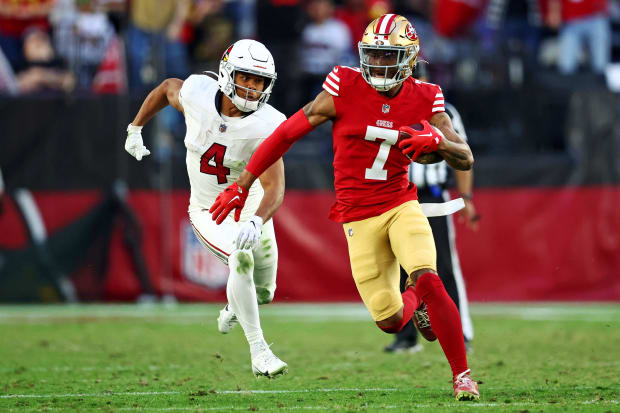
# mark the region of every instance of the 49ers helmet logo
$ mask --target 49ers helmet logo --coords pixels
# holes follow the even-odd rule
[[[406,36],[408,39],[413,41],[417,39],[417,33],[415,29],[411,24],[409,22],[406,28]]]

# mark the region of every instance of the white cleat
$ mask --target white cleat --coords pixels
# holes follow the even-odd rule
[[[218,325],[218,329],[222,334],[226,334],[230,332],[238,322],[236,315],[230,310],[228,304],[220,311],[220,315],[217,319]]]
[[[272,378],[287,373],[287,364],[274,355],[270,348],[265,344],[260,352],[254,356],[252,356],[252,369],[254,374],[257,378],[261,376]]]

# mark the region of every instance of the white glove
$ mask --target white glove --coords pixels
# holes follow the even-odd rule
[[[128,135],[125,144],[125,149],[130,155],[134,157],[139,161],[145,156],[149,156],[150,152],[144,145],[143,140],[141,134],[142,126],[136,126],[129,124],[127,128]]]
[[[239,233],[237,238],[236,245],[238,249],[253,249],[258,246],[262,231],[263,219],[258,216],[253,216],[251,219],[241,224]]]

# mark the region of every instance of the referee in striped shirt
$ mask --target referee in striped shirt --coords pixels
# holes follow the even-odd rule
[[[455,171],[448,167],[445,161],[425,165],[416,163],[410,164],[409,179],[418,187],[418,198],[420,203],[438,203],[448,201],[450,197],[446,187],[454,179],[457,190],[465,202],[465,208],[459,211],[459,220],[464,221],[469,229],[476,231],[478,227],[478,221],[480,217],[476,212],[472,199],[473,181],[473,170],[465,171]],[[460,312],[464,336],[467,350],[472,351],[471,342],[473,338],[473,327],[469,312],[465,286],[456,249],[454,227],[452,216],[428,218],[433,233],[437,252],[437,270],[449,295],[455,303]],[[395,341],[384,348],[385,352],[409,352],[414,353],[422,350],[422,346],[418,342],[418,333],[412,319],[396,336]],[[451,119],[455,131],[463,138],[467,138],[460,115],[452,105],[445,103],[445,109]],[[403,292],[408,275],[405,270],[401,268],[401,276],[400,287]],[[420,80],[425,80],[420,76]]]

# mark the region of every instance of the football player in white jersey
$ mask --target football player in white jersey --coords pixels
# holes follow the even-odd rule
[[[134,120],[128,127],[125,149],[139,161],[150,153],[144,145],[141,134],[142,126],[160,110],[169,104],[184,114],[187,128],[184,142],[187,149],[186,161],[191,190],[188,213],[196,236],[208,250],[228,265],[230,272],[226,290],[228,302],[218,318],[218,330],[226,334],[239,321],[250,346],[252,369],[255,375],[272,377],[285,373],[288,365],[274,355],[264,340],[259,318],[258,305],[271,302],[276,287],[277,247],[271,218],[282,202],[284,191],[284,167],[281,159],[266,171],[250,189],[238,194],[247,200],[245,207],[233,218],[228,216],[220,225],[212,220],[208,210],[222,190],[237,180],[257,147],[267,137],[287,118],[267,103],[276,79],[275,65],[272,55],[264,45],[256,41],[244,39],[238,41],[228,48],[221,59],[217,81],[207,74],[193,75],[183,81],[179,79],[167,79],[147,96]]]

